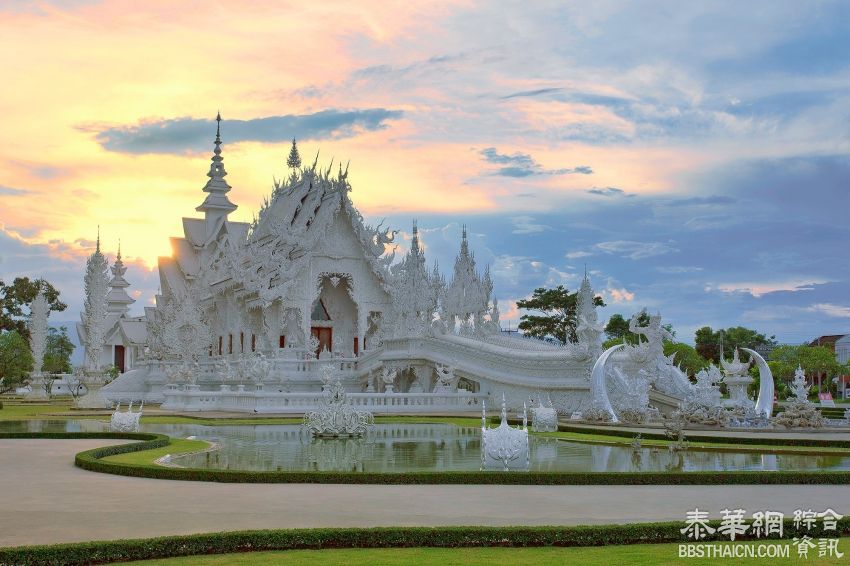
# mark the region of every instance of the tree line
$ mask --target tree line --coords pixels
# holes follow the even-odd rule
[[[740,326],[717,329],[705,326],[695,331],[694,345],[664,340],[664,354],[668,356],[675,353],[675,361],[690,377],[711,364],[720,365],[721,355],[728,360],[736,348],[748,348],[764,354],[781,391],[793,377],[798,365],[810,376],[834,376],[850,374],[850,367],[837,361],[833,351],[827,346],[779,345],[774,334],[769,336],[756,330]],[[536,288],[529,299],[517,300],[517,308],[530,312],[521,316],[518,328],[527,335],[555,343],[576,342],[578,291],[571,292],[562,285],[552,289]],[[620,343],[637,344],[641,338],[629,330],[629,320],[617,312],[611,316],[604,328],[606,338],[603,349]],[[823,391],[830,390],[835,393],[835,385],[829,378],[821,382],[815,381]],[[644,310],[636,314],[640,326],[649,324],[649,316]],[[605,306],[603,299],[599,296],[594,298],[594,306]],[[675,336],[675,330],[667,323],[666,330]],[[757,377],[757,370],[752,368],[753,375]],[[742,360],[749,357],[742,353]]]

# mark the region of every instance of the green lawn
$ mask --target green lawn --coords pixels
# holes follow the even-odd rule
[[[104,416],[90,415],[55,415],[58,413],[66,413],[72,410],[72,401],[61,401],[42,404],[33,404],[7,401],[3,401],[4,407],[0,411],[0,420],[18,420],[41,419],[68,419],[99,418],[103,420]]]
[[[735,443],[731,441],[727,443],[713,442],[701,442],[697,440],[688,439],[689,448],[703,450],[730,450],[738,452],[800,453],[805,454],[820,454],[824,453],[839,454],[850,454],[850,449],[838,447],[818,446],[794,446],[750,444]],[[533,433],[541,436],[552,437],[577,442],[584,442],[598,444],[630,445],[633,438],[606,435],[601,433],[552,432],[550,433]],[[670,440],[658,440],[642,438],[641,443],[643,447],[649,447],[656,446],[665,448],[674,442]]]
[[[202,440],[194,440],[178,439],[172,438],[171,443],[167,446],[150,450],[120,454],[103,458],[104,461],[126,464],[141,465],[150,465],[154,464],[155,460],[167,454],[174,455],[200,451],[204,450],[210,446],[210,443]]]
[[[414,564],[423,566],[488,565],[509,564],[513,566],[552,564],[567,564],[571,566],[652,565],[667,565],[686,564],[696,566],[706,566],[732,562],[737,566],[764,564],[776,565],[805,564],[815,566],[846,564],[849,553],[842,558],[817,558],[817,549],[806,559],[797,558],[796,547],[789,541],[780,541],[790,546],[788,559],[761,558],[678,558],[678,544],[566,548],[549,547],[529,548],[456,548],[450,549],[432,548],[301,550],[215,555],[132,562],[144,566],[206,566],[279,565],[295,566],[319,564],[326,565],[344,564],[348,566],[404,566]],[[850,553],[850,539],[844,538],[838,543],[839,552]],[[734,543],[739,545],[760,543]]]

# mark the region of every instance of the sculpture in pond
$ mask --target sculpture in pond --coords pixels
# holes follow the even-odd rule
[[[110,431],[115,432],[138,432],[140,428],[140,420],[142,413],[144,404],[143,401],[137,412],[133,412],[132,402],[131,401],[126,412],[121,412],[120,407],[120,403],[117,405],[115,410],[112,414],[110,422]]]
[[[554,432],[558,430],[557,413],[553,407],[551,407],[551,400],[548,407],[544,405],[542,396],[539,396],[539,406],[530,408],[532,420],[532,431],[537,432]]]
[[[357,409],[349,403],[343,386],[340,381],[337,381],[326,390],[319,410],[307,412],[304,417],[303,427],[313,436],[322,437],[340,437],[363,436],[373,425],[374,421],[372,413]]]
[[[507,421],[507,408],[503,398],[501,410],[501,420],[500,425],[494,428],[488,428],[486,421],[486,406],[482,410],[482,432],[481,453],[483,469],[527,470],[529,466],[529,442],[525,406],[523,410],[523,422],[522,427],[512,428]]]

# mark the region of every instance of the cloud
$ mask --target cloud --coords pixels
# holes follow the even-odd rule
[[[626,197],[628,198],[638,196],[633,193],[627,193],[621,189],[614,187],[606,187],[604,188],[594,188],[586,190],[590,194],[606,197]]]
[[[0,185],[0,195],[11,196],[20,196],[30,194],[31,191],[26,190],[22,189],[13,188]]]
[[[516,153],[510,155],[499,153],[495,147],[487,147],[479,152],[485,161],[492,164],[505,165],[490,173],[500,176],[520,178],[539,175],[593,174],[591,166],[580,166],[573,168],[545,169],[533,159],[530,154]]]
[[[663,255],[678,251],[677,249],[666,243],[658,242],[644,242],[625,240],[618,240],[598,243],[593,246],[596,250],[612,254],[618,254],[633,260],[641,259]]]
[[[821,279],[791,279],[793,280],[750,282],[722,283],[715,285],[711,285],[707,286],[707,290],[716,289],[728,294],[743,293],[748,294],[754,297],[760,297],[767,294],[781,291],[794,293],[808,291],[812,291],[815,285],[828,283],[828,281]]]
[[[335,139],[356,136],[359,132],[380,130],[387,127],[387,121],[399,119],[403,116],[403,111],[378,108],[356,110],[324,110],[310,114],[272,116],[243,120],[222,120],[221,128],[223,141],[232,143],[244,141],[251,141],[275,143],[288,141],[294,137],[300,140]],[[115,126],[88,125],[80,127],[83,131],[94,132],[96,141],[105,149],[116,152],[140,154],[151,153],[179,153],[209,149],[216,126],[215,121],[185,117],[181,118],[144,121],[136,125]]]
[[[839,318],[850,318],[850,307],[846,306],[837,305],[829,303],[818,303],[811,306],[808,311],[826,314],[827,316]]]
[[[531,234],[540,233],[553,228],[547,225],[536,223],[534,217],[527,215],[518,216],[509,218],[514,226],[513,234]]]
[[[612,302],[617,303],[621,303],[632,302],[634,298],[634,293],[630,292],[624,288],[607,288],[606,292]]]
[[[580,259],[580,258],[593,256],[594,254],[590,252],[580,250],[580,251],[569,252],[564,255],[568,259]]]
[[[665,267],[657,267],[656,270],[661,273],[670,274],[676,274],[695,273],[703,271],[703,267],[687,266],[669,266]]]
[[[561,92],[565,89],[558,87],[554,87],[550,88],[544,88],[533,90],[521,91],[517,92],[501,97],[503,99],[508,99],[524,97],[535,97],[543,95],[550,94],[558,92]]]
[[[699,206],[710,206],[734,204],[734,203],[738,202],[738,199],[724,195],[711,195],[713,196],[699,197],[695,197],[672,199],[663,203],[664,205],[674,207]]]

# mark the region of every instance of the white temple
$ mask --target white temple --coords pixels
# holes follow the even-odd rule
[[[377,413],[480,410],[483,400],[500,401],[504,395],[508,409],[517,410],[530,398],[545,393],[558,413],[569,415],[592,405],[590,372],[601,353],[602,325],[598,322],[589,281],[586,275],[579,291],[577,342],[561,346],[500,332],[498,311],[488,267],[479,271],[464,230],[450,280],[435,266],[428,268],[415,221],[410,250],[397,262],[393,242],[396,231],[367,225],[351,201],[347,169],[319,168],[317,161],[306,167],[292,166],[286,179],[275,184],[253,223],[230,221],[229,214],[238,208],[228,197],[229,192],[218,125],[204,201],[195,209],[203,216],[183,219],[183,236],[172,238],[173,256],[159,258],[160,292],[141,318],[127,318],[130,299],[120,255],[112,269],[105,314],[84,314],[80,330],[84,345],[98,348],[100,366],[123,361],[124,374],[101,390],[110,401],[163,402],[163,407],[179,410],[223,410],[303,413],[321,405],[323,378],[331,372],[345,387],[351,403]],[[86,288],[98,293],[97,274],[103,272],[99,248],[91,258]],[[100,346],[85,338],[101,315],[105,330]],[[672,386],[665,394],[652,394],[655,401],[675,408]]]

